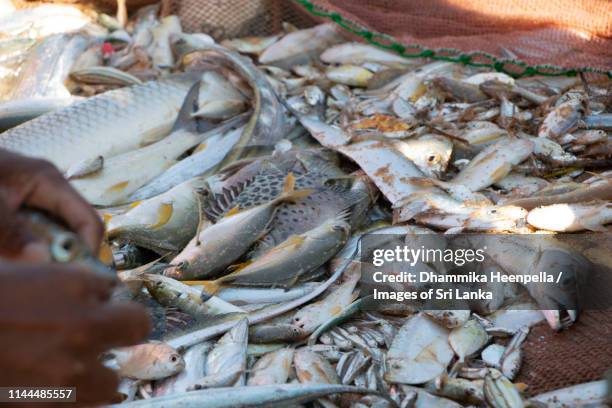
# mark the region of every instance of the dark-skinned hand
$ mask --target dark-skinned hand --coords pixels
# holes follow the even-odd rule
[[[24,226],[18,214],[20,208],[27,207],[42,210],[64,221],[69,227],[80,235],[95,254],[97,254],[103,233],[103,225],[95,211],[70,185],[55,166],[46,161],[26,157],[0,149],[0,257],[16,260],[45,260],[49,253]]]

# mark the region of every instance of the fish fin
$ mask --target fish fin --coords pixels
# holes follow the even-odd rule
[[[204,291],[210,295],[215,295],[219,290],[221,286],[220,282],[218,280],[214,280],[212,281],[202,281],[198,284],[202,286],[203,286],[203,291]]]
[[[120,182],[108,188],[106,191],[112,193],[118,193],[122,192],[127,188],[129,184],[129,180],[127,181]]]
[[[65,176],[66,180],[71,180],[85,177],[93,175],[97,173],[103,169],[104,165],[104,157],[100,155],[92,159],[84,160],[73,165],[66,171]]]
[[[186,95],[175,122],[171,130],[171,133],[181,129],[197,132],[197,125],[196,121],[192,119],[191,115],[193,111],[197,109],[198,99],[200,86],[200,82],[198,79],[190,88]]]
[[[137,200],[139,201],[135,201],[129,204],[129,208],[132,209],[138,206],[142,203],[142,200]]]
[[[225,214],[224,218],[227,217],[231,217],[238,214],[241,211],[239,205],[237,205],[231,209]]]
[[[158,217],[157,222],[154,224],[149,226],[150,229],[157,229],[163,226],[168,223],[171,218],[173,214],[173,203],[171,202],[169,203],[163,203],[159,206],[157,215]]]
[[[252,260],[247,260],[247,261],[240,263],[231,265],[226,269],[230,272],[235,272],[240,270],[251,264],[254,261]]]
[[[206,218],[205,212],[202,208],[202,201],[199,195],[196,194],[197,205],[198,209],[198,226],[197,226],[195,238],[196,238],[196,246],[199,246],[201,243],[199,239],[200,232],[202,231],[203,227],[205,224],[205,216]]]
[[[248,181],[229,188],[223,188],[221,194],[216,194],[207,199],[204,204],[204,212],[210,219],[216,222],[221,218],[227,215],[228,211],[236,207],[236,201],[239,196],[249,184]]]
[[[104,213],[103,215],[102,213],[102,218],[104,223],[107,224],[113,217],[113,215],[108,213]]]
[[[293,246],[298,247],[304,243],[305,239],[305,238],[299,235],[292,235],[283,242],[269,250],[268,253],[273,252],[281,251],[285,249],[286,248],[291,247]]]
[[[295,189],[295,177],[292,172],[291,172],[286,175],[282,193],[274,201],[277,203],[289,201],[296,201],[306,197],[313,193],[316,190],[312,189],[305,189],[297,191]]]

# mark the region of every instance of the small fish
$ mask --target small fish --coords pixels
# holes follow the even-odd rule
[[[180,184],[164,193],[146,200],[133,202],[124,214],[114,215],[105,212],[103,215],[106,221],[106,234],[109,239],[122,239],[165,255],[169,251],[178,251],[185,246],[196,233],[200,211],[198,190],[205,188],[205,178],[197,177]]]
[[[112,67],[102,66],[96,66],[94,67],[81,68],[77,70],[73,70],[69,73],[71,78],[79,82],[90,84],[97,84],[123,86],[136,85],[142,85],[142,81],[129,73],[122,71]]]
[[[555,140],[576,129],[578,123],[584,115],[586,98],[580,94],[579,98],[571,99],[559,105],[547,115],[539,129],[538,133],[538,137],[543,138],[547,138]]]
[[[111,350],[110,354],[114,357],[114,362],[118,368],[118,374],[123,377],[145,380],[156,380],[172,376],[182,371],[185,367],[185,361],[175,349],[161,342],[151,342],[133,346],[115,349]]]
[[[154,384],[154,390],[153,395],[157,397],[185,391],[197,381],[205,375],[205,365],[208,354],[213,345],[211,342],[204,342],[191,347],[182,355],[185,362],[185,369],[175,376],[167,378]]]
[[[169,15],[161,19],[160,24],[152,29],[153,39],[150,52],[152,60],[153,66],[157,68],[171,68],[174,64],[174,56],[171,47],[171,35],[182,34],[182,29],[180,19],[174,15]]]
[[[367,87],[369,80],[373,77],[373,73],[364,68],[353,65],[342,65],[337,67],[330,67],[327,69],[325,74],[328,79],[336,83],[357,87]]]
[[[514,384],[505,377],[498,370],[491,369],[485,377],[484,384],[484,394],[486,402],[494,408],[523,408],[525,404]]]
[[[342,37],[338,26],[332,23],[323,24],[307,29],[295,31],[288,34],[278,41],[267,48],[259,57],[259,62],[263,64],[273,65],[281,67],[289,67],[293,65],[303,64],[307,63],[314,58],[318,58],[320,52],[332,45],[342,41]]]
[[[332,365],[319,354],[309,350],[306,348],[302,348],[295,351],[293,360],[297,377],[301,384],[337,384],[341,382]],[[319,400],[322,405],[329,405],[330,401],[327,399]]]
[[[524,160],[533,152],[534,144],[528,140],[505,138],[484,149],[454,178],[448,183],[464,186],[471,191],[476,192],[491,185],[501,180],[509,174],[513,166],[518,164]]]
[[[287,347],[266,354],[259,358],[252,368],[247,383],[250,386],[259,386],[277,384],[282,384],[286,383],[290,375],[294,353],[294,349]]]
[[[295,286],[288,290],[283,289],[236,287],[229,287],[221,288],[217,294],[218,297],[224,300],[237,305],[248,304],[260,304],[284,302],[291,301],[301,297],[315,290],[319,285],[319,283],[313,282],[308,282]]]
[[[534,208],[527,214],[527,222],[536,228],[560,232],[571,232],[588,230],[593,231],[607,231],[605,225],[612,222],[612,203],[608,202],[595,201],[588,203],[580,203],[556,204]]]
[[[284,242],[277,246],[270,249],[243,267],[214,281],[203,282],[205,288],[212,293],[216,293],[221,284],[229,284],[249,286],[266,286],[291,287],[299,280],[301,276],[321,266],[337,253],[346,242],[350,231],[350,227],[345,220],[347,213],[341,213],[317,227],[303,234],[290,237]]]
[[[386,381],[405,384],[420,384],[432,380],[444,372],[453,357],[454,353],[448,342],[448,330],[438,325],[426,317],[420,314],[410,318],[401,328],[397,334],[386,356],[387,370],[384,377]]]
[[[488,342],[489,338],[483,326],[476,320],[467,320],[465,324],[452,330],[449,335],[448,341],[451,346],[459,358],[459,362],[463,362],[467,356],[468,357],[474,354],[482,348]]]
[[[323,299],[308,305],[296,312],[291,324],[309,334],[316,330],[319,326],[340,313],[355,300],[354,290],[361,277],[357,268],[353,268],[347,271],[347,279],[337,288]]]
[[[482,92],[478,86],[470,83],[444,77],[438,77],[431,81],[432,85],[440,89],[457,101],[462,102],[467,102],[471,103],[484,101],[489,98]]]
[[[251,326],[249,330],[249,342],[257,344],[273,343],[284,342],[292,342],[306,337],[308,333],[298,327],[284,323],[270,323],[268,324],[265,323]]]
[[[231,313],[244,313],[242,309],[214,296],[211,296],[199,290],[184,284],[171,278],[155,274],[144,274],[142,277],[144,284],[151,295],[157,302],[166,307],[175,307],[197,319],[202,319],[212,315]]]
[[[259,55],[260,54],[273,44],[279,40],[280,36],[279,34],[263,37],[245,37],[222,41],[221,45],[228,48],[242,53]]]
[[[269,227],[279,205],[287,201],[296,201],[312,193],[312,190],[295,191],[295,177],[290,172],[285,181],[283,192],[276,198],[264,204],[240,211],[237,206],[215,224],[198,231],[196,235],[180,254],[170,262],[176,266],[166,270],[164,274],[180,279],[205,278],[217,275],[243,255],[257,240],[261,238]]]
[[[349,43],[345,43],[333,46],[327,49],[320,55],[320,59],[327,64],[353,64],[358,65],[367,62],[376,62],[384,64],[402,64],[408,65],[413,64],[412,60],[374,46],[367,44],[353,42]]]
[[[225,373],[237,372],[244,373],[246,366],[248,335],[248,322],[245,317],[236,323],[231,329],[220,338],[214,347],[209,353],[206,364],[206,374],[207,376]],[[239,385],[244,385],[245,381],[244,374],[240,374],[239,378],[235,383]]]

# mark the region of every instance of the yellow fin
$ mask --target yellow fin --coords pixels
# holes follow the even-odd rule
[[[307,197],[315,191],[314,189],[306,189],[298,191],[295,190],[295,177],[292,172],[287,174],[284,182],[283,189],[282,193],[275,199],[275,202],[289,201],[293,201],[301,199]]]
[[[230,217],[235,215],[239,213],[240,211],[240,210],[239,206],[236,206],[234,207],[226,213],[224,217]]]
[[[134,208],[138,206],[143,202],[139,200],[139,201],[132,202],[129,206],[129,208]]]
[[[221,286],[217,279],[213,281],[201,281],[199,285],[203,286],[203,291],[207,292],[208,294],[213,295],[217,293]]]
[[[103,241],[100,246],[100,248],[98,257],[100,261],[106,265],[113,265],[113,255],[112,250],[108,243],[105,241]]]
[[[112,214],[104,213],[106,214],[102,214],[102,217],[103,221],[105,224],[109,222],[113,217],[113,215]]]
[[[112,192],[117,193],[121,192],[129,185],[129,181],[125,181],[116,184],[107,189],[108,192]]]
[[[231,272],[236,272],[244,268],[254,262],[252,261],[254,260],[247,260],[247,261],[240,263],[231,265],[226,269]]]
[[[172,216],[173,212],[173,203],[162,203],[158,210],[158,219],[156,223],[150,226],[151,229],[156,229],[161,227],[167,223]]]
[[[292,247],[298,247],[304,243],[305,239],[303,236],[297,235],[293,235],[288,238],[283,242],[270,250],[269,253],[284,250],[285,248]]]
[[[205,150],[207,147],[207,143],[205,142],[203,142],[197,146],[193,153],[194,154],[201,151]]]

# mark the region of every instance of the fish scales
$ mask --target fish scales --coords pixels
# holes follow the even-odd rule
[[[194,75],[178,75],[161,80],[149,82],[143,85],[113,90],[87,99],[83,101],[44,115],[10,130],[0,135],[0,147],[19,153],[48,160],[64,172],[73,164],[100,156],[106,157],[131,150],[159,139],[169,132],[187,92],[194,81]]]

